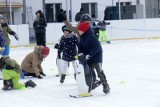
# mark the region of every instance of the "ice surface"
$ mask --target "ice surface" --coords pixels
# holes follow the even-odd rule
[[[111,89],[111,93],[105,96],[102,90],[102,86],[99,87],[92,92],[93,96],[91,97],[75,99],[68,96],[71,94],[76,95],[78,91],[76,85],[73,74],[73,70],[72,65],[69,69],[70,75],[66,77],[66,79],[63,85],[59,83],[60,78],[55,76],[57,73],[57,69],[55,60],[58,52],[54,48],[54,46],[50,45],[51,51],[50,55],[46,58],[42,65],[44,70],[47,76],[42,80],[35,78],[27,78],[19,81],[24,82],[31,79],[38,85],[35,89],[30,88],[26,90],[4,91],[0,90],[0,107],[160,107],[160,41],[153,41],[140,41],[124,42],[126,41],[118,42],[112,42],[112,44],[102,44],[103,50],[103,68],[107,78],[109,84]],[[19,47],[17,48],[11,48],[11,52],[10,54],[11,58],[16,59],[19,65],[25,56],[25,55],[32,51],[34,47]],[[2,86],[2,80],[0,80],[0,89]]]

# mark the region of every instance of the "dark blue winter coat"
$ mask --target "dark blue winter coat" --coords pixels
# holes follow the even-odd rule
[[[88,64],[91,65],[97,63],[102,63],[102,48],[100,43],[96,37],[96,36],[90,27],[85,33],[82,33],[84,34],[80,36],[80,42],[78,48],[78,53],[83,53],[85,55],[90,55],[90,59],[88,60]]]
[[[61,53],[62,52],[63,53],[62,58],[63,60],[68,61],[74,61],[75,60],[75,56],[76,56],[78,52],[77,52],[78,38],[74,35],[70,34],[72,35],[68,36],[68,37],[63,35],[61,38],[59,45],[59,50],[57,51]]]
[[[4,33],[0,33],[0,47],[4,47],[5,44]]]

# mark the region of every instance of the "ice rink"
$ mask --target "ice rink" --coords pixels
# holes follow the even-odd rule
[[[59,81],[61,79],[58,77],[54,77],[57,73],[56,61],[57,52],[52,45],[48,45],[51,49],[51,53],[45,60],[42,65],[44,70],[47,76],[42,79],[32,78],[22,79],[19,81],[24,82],[28,80],[28,79],[32,79],[37,85],[35,89],[29,88],[25,90],[4,91],[0,90],[0,107],[160,107],[160,40],[144,40],[142,41],[130,41],[112,42],[112,44],[102,44],[103,50],[103,68],[107,78],[109,84],[111,89],[111,93],[106,95],[105,96],[102,90],[102,86],[100,86],[96,89],[92,91],[93,96],[84,98],[77,98],[77,99],[69,97],[69,94],[76,95],[78,90],[77,91],[76,83],[74,79],[73,69],[71,65],[69,69],[69,74],[66,78],[65,82],[61,85]],[[11,48],[10,57],[16,60],[20,64],[23,59],[29,52],[33,51],[33,46],[29,47],[25,47]],[[2,80],[0,80],[0,88],[2,88]]]

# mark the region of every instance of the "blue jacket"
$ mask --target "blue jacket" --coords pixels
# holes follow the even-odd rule
[[[1,33],[0,36],[0,47],[4,47],[5,44],[4,33]]]
[[[85,55],[90,55],[91,58],[89,59],[87,63],[90,65],[97,63],[102,63],[102,48],[100,43],[97,39],[95,34],[94,33],[90,27],[85,33],[82,33],[84,34],[80,36],[80,42],[78,48],[78,53],[83,53]]]
[[[75,59],[76,54],[77,56],[77,52],[78,38],[76,36],[71,34],[71,35],[67,37],[63,35],[61,38],[59,45],[59,50],[58,51],[60,55],[61,51],[63,53],[62,58],[63,60],[68,61],[74,61]]]

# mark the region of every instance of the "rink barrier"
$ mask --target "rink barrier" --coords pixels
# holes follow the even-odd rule
[[[132,40],[153,39],[159,39],[160,37],[160,19],[158,18],[156,19],[145,19],[127,20],[117,20],[109,21],[110,23],[111,24],[107,26],[107,33],[111,41],[122,40]],[[11,46],[26,46],[30,45],[29,36],[33,36],[31,35],[29,35],[29,29],[28,24],[22,24],[20,25],[10,25],[11,28],[17,33],[19,37],[19,41],[17,42],[13,36],[10,36],[11,42]],[[65,24],[63,23],[49,23],[47,24],[46,33],[46,43],[50,43],[53,44],[58,43],[60,39],[63,34],[61,27]],[[78,23],[72,23],[74,26]]]

